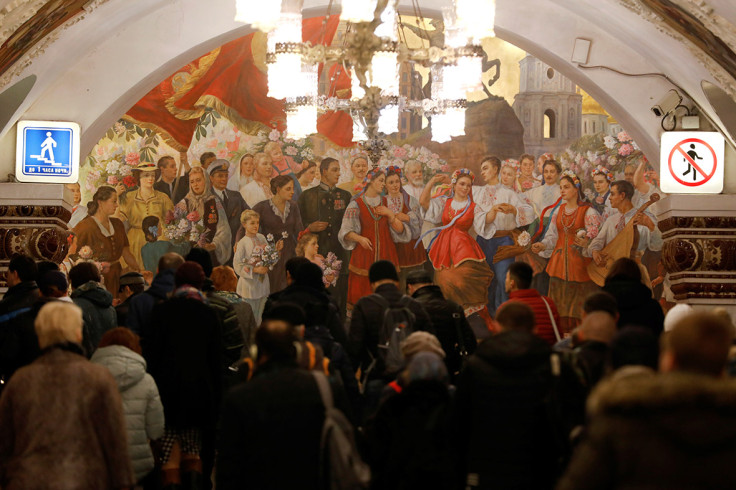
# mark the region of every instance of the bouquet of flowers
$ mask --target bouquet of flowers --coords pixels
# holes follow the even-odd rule
[[[338,277],[342,267],[342,263],[333,252],[329,252],[322,263],[323,277],[323,281],[326,287],[331,286],[335,286]]]
[[[180,244],[188,242],[197,246],[202,247],[207,243],[208,232],[203,223],[203,219],[196,210],[187,214],[185,208],[177,205],[174,209],[168,212],[165,218],[164,235],[167,239],[176,244]]]
[[[280,253],[274,240],[274,236],[269,233],[266,237],[267,242],[266,246],[259,246],[255,247],[247,264],[251,268],[263,266],[272,269],[280,258]],[[258,280],[263,281],[265,276],[261,275]],[[282,237],[285,233],[284,239],[289,236],[285,231]]]
[[[94,251],[89,245],[85,245],[78,250],[76,254],[77,259],[74,259],[74,256],[70,256],[71,261],[72,265],[76,265],[85,262],[91,262],[96,265],[100,272],[100,274],[105,274],[109,272],[110,268],[110,263],[108,262],[96,260],[94,256]]]
[[[283,154],[291,158],[297,163],[301,163],[306,159],[311,161],[314,157],[311,138],[308,138],[295,140],[285,137],[285,135],[276,129],[268,131],[260,131],[257,136],[258,140],[254,143],[253,152],[262,152],[267,143],[273,141],[280,143]]]
[[[93,193],[100,187],[105,185],[115,187],[119,185],[125,186],[126,190],[133,188],[137,185],[135,179],[132,175],[132,168],[139,163],[139,154],[135,152],[128,153],[127,155],[120,151],[114,154],[109,158],[102,160],[96,162],[87,174],[85,182],[85,188],[89,193]]]

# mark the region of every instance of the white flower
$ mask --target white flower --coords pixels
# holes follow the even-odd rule
[[[530,235],[527,231],[523,231],[519,236],[517,240],[518,245],[524,247],[525,247],[530,244],[531,239]]]
[[[604,136],[604,144],[608,149],[612,149],[615,148],[617,141],[616,139],[609,135]]]
[[[274,238],[272,234],[268,233],[266,237],[267,241],[272,242]]]
[[[280,137],[281,136],[279,131],[275,129],[273,129],[268,135],[268,139],[271,141],[279,141]]]
[[[119,170],[120,166],[120,163],[114,160],[112,160],[107,164],[105,169],[108,174],[117,174]]]
[[[283,239],[287,239],[289,235],[287,231],[283,231],[285,232],[282,232],[282,237]]]

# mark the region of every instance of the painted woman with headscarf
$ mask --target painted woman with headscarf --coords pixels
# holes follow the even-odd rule
[[[423,222],[418,200],[410,196],[402,187],[402,170],[395,166],[389,166],[386,170],[386,195],[384,199],[385,206],[393,212],[397,218],[411,229],[411,240],[407,243],[397,243],[396,247],[398,256],[399,274],[401,284],[400,288],[403,292],[407,274],[412,270],[421,268],[427,260],[427,255],[422,243],[415,247],[420,235]]]
[[[486,257],[478,244],[468,233],[472,226],[478,235],[487,238],[493,236],[488,230],[495,230],[487,222],[487,214],[473,200],[471,191],[474,175],[469,169],[457,169],[451,176],[450,196],[436,196],[432,199],[431,192],[435,185],[447,180],[447,175],[437,174],[427,183],[421,195],[420,204],[424,210],[424,220],[439,226],[430,231],[438,232],[428,247],[429,258],[435,270],[435,282],[440,288],[446,298],[463,306],[466,316],[477,312],[488,322],[490,318],[487,308],[488,290],[493,275],[486,261]]]
[[[395,243],[407,243],[412,237],[412,230],[398,218],[397,214],[386,206],[382,194],[385,186],[386,176],[382,169],[372,169],[364,178],[362,190],[355,196],[346,209],[338,237],[344,248],[352,251],[349,268],[348,294],[347,298],[349,311],[359,299],[372,293],[368,276],[368,270],[373,263],[379,260],[388,260],[395,264],[400,263]]]
[[[195,167],[190,170],[189,181],[189,193],[176,205],[186,210],[188,217],[196,211],[195,221],[201,220],[207,232],[204,248],[209,251],[216,261],[214,265],[225,264],[229,259],[232,252],[231,243],[231,233],[226,214],[220,202],[211,191],[206,171],[201,167]]]

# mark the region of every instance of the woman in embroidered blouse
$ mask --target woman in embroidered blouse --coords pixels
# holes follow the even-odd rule
[[[142,226],[143,219],[149,216],[156,216],[162,223],[168,211],[174,209],[170,198],[164,193],[154,189],[154,184],[160,175],[160,171],[155,164],[148,162],[142,162],[133,169],[133,176],[136,180],[138,188],[120,196],[120,216],[128,225],[128,239],[131,250],[135,257],[138,264],[143,264],[141,249],[147,242]]]
[[[338,236],[340,242],[346,250],[352,250],[349,267],[348,295],[347,299],[349,312],[360,298],[372,293],[368,277],[368,270],[375,261],[388,260],[395,264],[399,262],[395,243],[407,243],[411,238],[411,229],[407,226],[385,205],[381,194],[384,190],[386,177],[382,169],[373,169],[366,174],[363,183],[364,187],[351,201],[346,210]]]
[[[524,192],[541,185],[541,180],[534,177],[535,159],[533,155],[528,154],[524,154],[519,157],[520,166],[520,170],[518,178],[518,181],[521,187],[521,191]]]
[[[120,259],[124,258],[129,268],[134,271],[139,271],[140,267],[135,257],[130,250],[128,240],[123,223],[119,219],[112,217],[118,209],[118,197],[115,189],[108,186],[102,186],[95,193],[92,200],[88,204],[88,217],[82,220],[73,230],[76,236],[76,249],[80,250],[85,246],[89,246],[93,252],[93,260],[109,263],[109,268],[103,270],[104,286],[116,297],[118,293],[119,281],[122,270]]]
[[[440,226],[431,231],[439,231],[428,247],[429,258],[435,270],[435,283],[439,286],[446,298],[462,305],[467,317],[477,311],[487,322],[491,320],[487,310],[488,292],[492,277],[492,273],[486,261],[486,257],[477,242],[467,233],[472,226],[478,235],[491,239],[494,229],[491,225],[496,213],[488,213],[473,202],[471,190],[474,176],[469,169],[459,169],[454,172],[451,179],[451,196],[440,196],[430,199],[434,185],[447,181],[447,175],[436,174],[426,185],[420,197],[420,204],[424,211],[424,220]]]
[[[384,199],[384,205],[395,214],[396,218],[411,229],[411,240],[407,243],[396,243],[398,257],[400,283],[400,290],[404,290],[406,277],[410,271],[421,268],[427,260],[427,254],[421,242],[415,247],[419,238],[423,222],[418,201],[403,190],[401,179],[402,175],[402,169],[391,165],[386,171],[386,189],[387,193]]]
[[[295,256],[295,250],[299,233],[304,229],[298,205],[292,200],[295,192],[293,179],[288,175],[280,175],[271,179],[270,187],[273,197],[257,204],[252,208],[260,215],[260,233],[265,236],[272,235],[276,241],[283,240],[283,247],[279,260],[269,273],[269,277],[272,291],[279,291],[287,286],[285,265],[288,260]]]
[[[552,215],[549,228],[541,241],[532,245],[531,251],[550,258],[546,268],[550,278],[549,295],[556,304],[561,318],[561,333],[571,332],[580,321],[582,314],[582,305],[586,296],[593,290],[597,289],[587,273],[587,266],[591,260],[587,248],[591,239],[597,236],[600,224],[600,216],[590,204],[584,200],[579,179],[573,172],[567,170],[562,173],[560,184],[562,202]]]
[[[252,181],[242,188],[242,194],[248,205],[251,209],[260,202],[272,198],[273,194],[270,189],[270,182],[272,174],[272,161],[270,156],[265,153],[257,153],[254,157],[255,169]]]

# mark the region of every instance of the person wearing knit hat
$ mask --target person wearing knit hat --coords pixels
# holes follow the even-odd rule
[[[404,356],[406,363],[409,364],[414,356],[421,352],[431,352],[443,359],[447,356],[446,355],[437,337],[429,332],[421,331],[417,331],[408,336],[401,344],[401,351]]]

